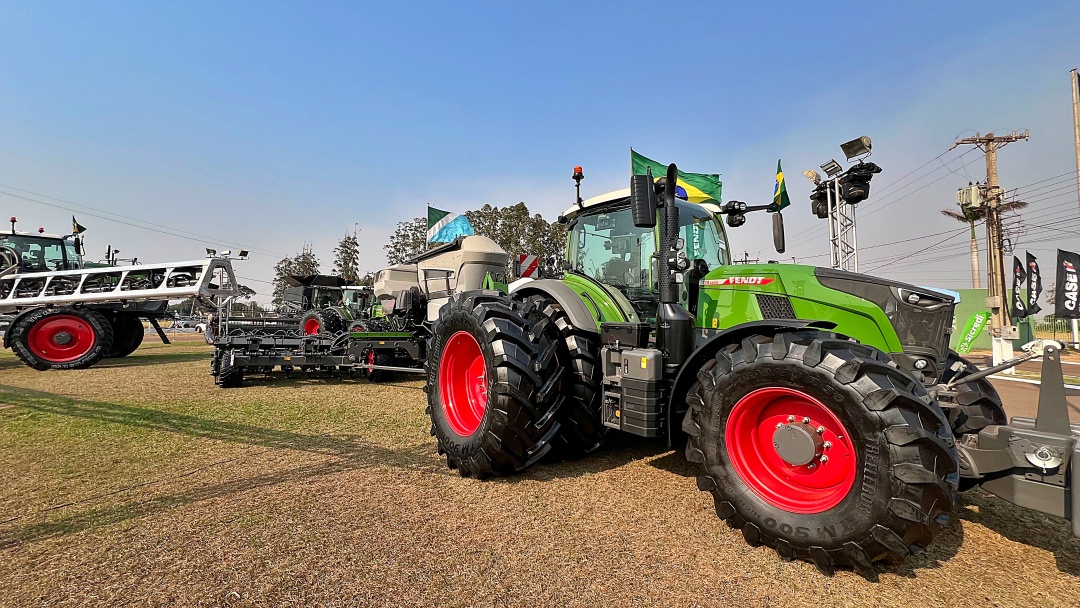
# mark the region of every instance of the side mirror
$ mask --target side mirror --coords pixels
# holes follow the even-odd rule
[[[82,256],[83,254],[83,248],[82,239],[77,236],[73,239],[73,244],[75,251],[77,255]]]
[[[653,228],[656,224],[656,215],[658,203],[651,168],[649,168],[646,175],[635,175],[631,177],[631,206],[634,225],[639,228]]]
[[[784,253],[786,249],[784,226],[782,214],[779,211],[773,214],[772,223],[774,246],[778,253]]]

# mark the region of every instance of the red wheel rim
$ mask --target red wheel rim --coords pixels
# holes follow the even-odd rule
[[[83,318],[73,315],[52,315],[36,323],[30,330],[27,338],[28,346],[35,356],[50,362],[61,363],[74,361],[88,353],[96,344],[96,335],[92,326]]]
[[[318,334],[320,330],[320,324],[317,318],[308,318],[304,323],[303,328],[303,332],[308,335]]]
[[[463,437],[471,436],[479,427],[485,413],[488,397],[488,387],[485,361],[479,343],[468,331],[459,331],[450,337],[443,351],[439,366],[439,386],[441,405],[446,419],[453,432]]]
[[[855,480],[857,469],[855,450],[850,435],[837,416],[819,400],[797,390],[781,387],[770,387],[753,391],[739,400],[732,409],[726,424],[726,449],[731,463],[741,480],[756,494],[771,505],[790,512],[806,514],[819,513],[834,507],[847,496]],[[777,442],[778,437],[795,437],[784,446]],[[810,461],[803,463],[803,458],[792,459],[793,451],[803,455]]]

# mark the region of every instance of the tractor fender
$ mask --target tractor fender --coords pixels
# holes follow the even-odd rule
[[[837,324],[827,321],[790,319],[792,320],[767,320],[748,322],[718,331],[699,344],[679,371],[673,385],[667,409],[667,422],[668,448],[672,448],[681,430],[681,421],[679,417],[687,410],[686,397],[696,379],[698,371],[724,346],[738,342],[749,336],[761,334],[770,335],[786,330],[811,329],[831,330]]]
[[[596,320],[586,306],[578,293],[571,287],[556,279],[540,279],[517,284],[510,292],[523,297],[536,294],[546,295],[556,300],[569,317],[571,322],[576,328],[594,333],[598,332]]]

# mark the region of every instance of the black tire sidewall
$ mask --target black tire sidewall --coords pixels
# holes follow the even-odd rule
[[[889,487],[890,473],[888,454],[889,446],[884,436],[880,418],[862,405],[862,396],[851,387],[839,383],[825,371],[788,361],[757,360],[735,373],[722,375],[711,394],[713,412],[711,436],[719,438],[718,445],[704,446],[708,450],[717,450],[713,472],[721,491],[746,520],[760,523],[768,533],[788,538],[805,539],[808,543],[830,549],[840,548],[847,541],[864,538],[869,528],[879,521],[891,495]],[[739,476],[732,465],[728,453],[730,442],[726,436],[726,423],[733,407],[744,396],[755,390],[769,387],[784,387],[802,392],[818,400],[837,416],[848,432],[856,455],[855,479],[847,495],[836,505],[822,512],[813,514],[792,513],[769,503],[755,493]]]
[[[107,357],[118,358],[129,356],[140,346],[144,337],[144,329],[138,315],[119,313],[113,317],[113,347]]]

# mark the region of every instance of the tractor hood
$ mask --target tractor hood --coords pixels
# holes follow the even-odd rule
[[[818,281],[825,287],[861,298],[877,305],[889,320],[906,354],[916,357],[921,356],[933,357],[943,364],[948,354],[949,341],[952,331],[955,297],[942,291],[867,275],[817,267],[813,273]]]
[[[755,320],[794,319],[820,320],[834,323],[836,331],[890,354],[897,364],[929,382],[936,380],[947,357],[955,304],[954,296],[938,290],[851,272],[793,264],[749,264],[722,266],[708,273],[700,283],[701,293],[697,312],[699,327],[724,328]]]

